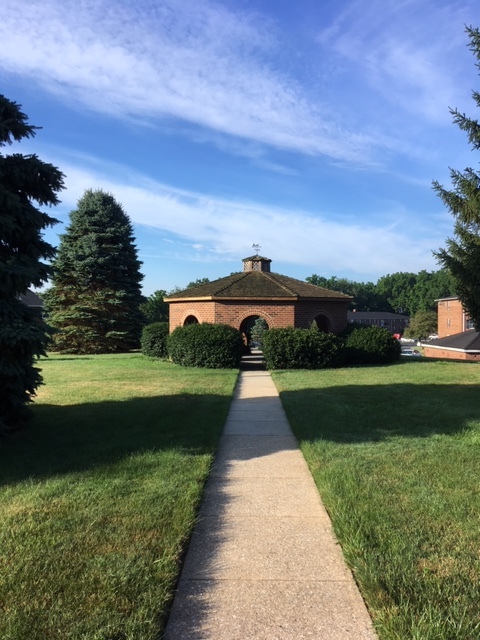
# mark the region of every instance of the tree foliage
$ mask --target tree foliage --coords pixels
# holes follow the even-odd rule
[[[433,188],[453,215],[455,220],[454,231],[455,238],[447,239],[446,246],[435,253],[440,264],[450,271],[456,283],[456,292],[466,311],[470,317],[476,330],[480,332],[480,173],[471,168],[466,168],[463,172],[452,169],[450,173],[452,187],[449,191],[436,181],[433,182]],[[474,150],[480,150],[480,123],[455,109],[451,109],[454,123],[467,134],[468,140]],[[480,61],[480,29],[469,27],[467,31],[470,41],[470,47],[476,59]],[[473,91],[472,95],[477,107],[480,107],[480,92]],[[480,63],[475,64],[480,69]]]
[[[166,290],[157,290],[151,295],[140,305],[140,309],[146,319],[147,323],[168,322],[169,318],[169,307],[168,303],[164,302],[164,298],[168,296]]]
[[[121,206],[112,195],[101,190],[87,190],[77,204],[77,209],[70,213],[70,224],[62,236],[54,266],[53,286],[45,296],[45,303],[50,315],[48,320],[56,330],[53,348],[66,353],[98,353],[123,352],[138,347],[142,327],[144,322],[140,307],[142,299],[140,285],[142,276],[130,220]]]
[[[405,329],[404,336],[408,338],[416,338],[422,340],[426,339],[428,336],[437,332],[438,321],[437,312],[425,310],[420,310],[412,317],[410,319],[408,327]]]
[[[244,351],[243,337],[240,331],[228,325],[220,324],[196,323],[177,328],[168,336],[167,343],[168,355],[174,363],[182,366],[208,368],[238,368]]]
[[[379,311],[401,313],[412,316],[419,310],[436,310],[436,299],[455,294],[455,284],[448,270],[442,269],[431,272],[424,270],[417,274],[409,272],[399,272],[383,276],[375,283],[370,282],[364,283],[352,281],[334,276],[328,279],[315,274],[306,278],[307,282],[335,291],[340,291],[354,297],[349,307],[358,311]]]
[[[395,339],[387,329],[371,325],[356,328],[347,335],[345,344],[346,354],[346,361],[348,364],[371,365],[381,365],[393,363],[400,358],[401,348],[399,341]]]
[[[265,333],[268,329],[268,324],[263,318],[259,317],[255,321],[250,333],[251,340],[260,345],[262,344],[262,340]]]
[[[24,155],[16,153],[11,155],[0,154],[0,394],[0,432],[17,427],[26,415],[26,406],[32,399],[42,380],[39,369],[35,365],[36,357],[44,355],[48,335],[47,326],[18,298],[32,286],[39,286],[45,282],[51,273],[51,268],[45,260],[50,260],[55,254],[54,248],[43,239],[42,231],[58,221],[41,211],[34,205],[58,205],[57,193],[63,188],[63,174],[55,167],[42,161],[35,155]],[[27,117],[21,110],[19,105],[0,94],[0,147],[34,136],[36,128],[28,124]]]
[[[339,366],[343,363],[344,355],[343,342],[341,338],[332,333],[321,332],[317,329],[311,330],[290,327],[269,329],[264,335],[262,348],[266,363],[267,369],[321,369]]]
[[[335,276],[327,278],[314,274],[306,278],[306,282],[331,290],[338,291],[354,297],[349,306],[351,310],[355,309],[359,311],[379,311],[386,310],[387,303],[384,297],[379,294],[374,283],[370,282],[365,283],[353,281]]]
[[[167,358],[167,341],[169,333],[169,322],[155,322],[145,326],[142,331],[141,338],[141,350],[144,356],[158,358]]]

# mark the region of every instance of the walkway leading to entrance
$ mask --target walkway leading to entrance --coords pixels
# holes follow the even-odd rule
[[[333,534],[329,518],[320,500],[315,484],[290,428],[270,374],[264,370],[259,356],[250,356],[244,363],[235,391],[218,452],[206,489],[197,524],[192,537],[165,634],[166,640],[376,640],[375,634],[366,608]]]

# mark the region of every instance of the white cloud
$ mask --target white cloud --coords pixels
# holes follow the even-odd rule
[[[0,27],[0,52],[4,72],[24,76],[73,102],[120,117],[161,118],[173,117],[228,135],[251,140],[274,147],[310,154],[322,154],[335,159],[368,163],[373,159],[372,149],[380,142],[369,135],[350,131],[338,122],[333,110],[310,96],[308,88],[302,86],[281,67],[281,51],[274,25],[258,14],[229,10],[212,0],[172,0],[153,4],[147,0],[126,4],[94,0],[3,0]]]
[[[86,188],[99,188],[111,192],[123,206],[134,224],[144,229],[150,228],[170,235],[177,240],[176,251],[183,251],[188,260],[236,260],[245,250],[245,242],[258,242],[269,250],[269,255],[287,264],[300,265],[325,272],[343,273],[374,274],[378,276],[406,269],[416,271],[436,268],[430,249],[440,246],[443,236],[437,237],[433,234],[427,239],[417,238],[409,231],[400,230],[396,225],[376,225],[351,221],[344,215],[339,223],[321,211],[306,211],[280,208],[253,202],[229,200],[177,188],[154,181],[117,166],[105,166],[101,172],[96,164],[87,165],[84,160],[82,165],[62,160],[61,165],[67,176],[66,191],[62,193],[62,210],[73,209]],[[398,220],[397,212],[385,212],[385,219]]]
[[[471,56],[467,49],[468,40],[464,27],[477,19],[478,8],[473,0],[466,0],[462,3],[455,3],[443,0],[371,0],[367,3],[360,0],[354,0],[340,13],[333,24],[319,34],[319,43],[327,50],[334,51],[346,60],[387,101],[430,122],[444,123],[449,120],[448,106],[453,106],[470,93],[470,72],[473,68]]]

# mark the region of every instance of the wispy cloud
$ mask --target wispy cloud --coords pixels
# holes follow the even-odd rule
[[[323,104],[318,95],[314,97],[279,64],[281,47],[276,26],[261,15],[226,8],[213,0],[167,0],[157,3],[141,0],[135,3],[108,2],[101,0],[3,0],[0,27],[0,53],[4,72],[28,77],[43,88],[87,108],[122,117],[177,119],[223,134],[305,154],[324,155],[337,160],[367,163],[373,161],[375,148],[384,143],[367,133],[347,129],[335,116],[335,109]]]
[[[288,264],[300,265],[327,273],[351,273],[380,275],[405,270],[405,264],[411,271],[436,268],[431,249],[439,247],[445,235],[443,228],[426,240],[411,234],[408,226],[400,228],[395,222],[381,225],[366,222],[362,223],[352,215],[350,220],[345,214],[337,221],[332,218],[332,212],[324,213],[320,210],[310,211],[274,207],[255,202],[224,199],[163,184],[120,166],[103,164],[101,169],[97,161],[85,157],[76,161],[61,159],[60,163],[67,176],[61,209],[65,212],[74,208],[86,188],[99,188],[111,192],[124,207],[134,224],[145,230],[149,228],[174,239],[176,252],[184,253],[186,259],[198,261],[237,260],[245,249],[245,242],[255,240],[268,250],[270,256]],[[393,205],[382,217],[387,220],[405,219]],[[59,158],[41,154],[50,161],[58,164]]]
[[[472,67],[466,45],[468,41],[464,29],[478,13],[478,7],[474,0],[466,0],[462,3],[432,0],[372,0],[367,3],[359,0],[354,0],[336,17],[335,21],[318,35],[319,43],[329,50],[334,51],[348,61],[350,70],[354,68],[384,99],[409,113],[428,121],[444,122],[449,119],[448,107],[470,94],[469,72]]]

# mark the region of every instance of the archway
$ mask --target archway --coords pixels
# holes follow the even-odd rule
[[[258,315],[251,315],[246,318],[241,322],[240,327],[240,331],[244,336],[246,344],[250,344],[251,340],[251,333],[256,321],[261,318],[265,323],[268,330],[268,322],[262,316]]]
[[[328,333],[331,331],[329,319],[326,316],[322,315],[317,315],[314,320],[315,323],[318,329],[318,330],[323,332]]]
[[[198,324],[198,319],[193,315],[188,315],[183,324],[184,326],[192,324]]]

